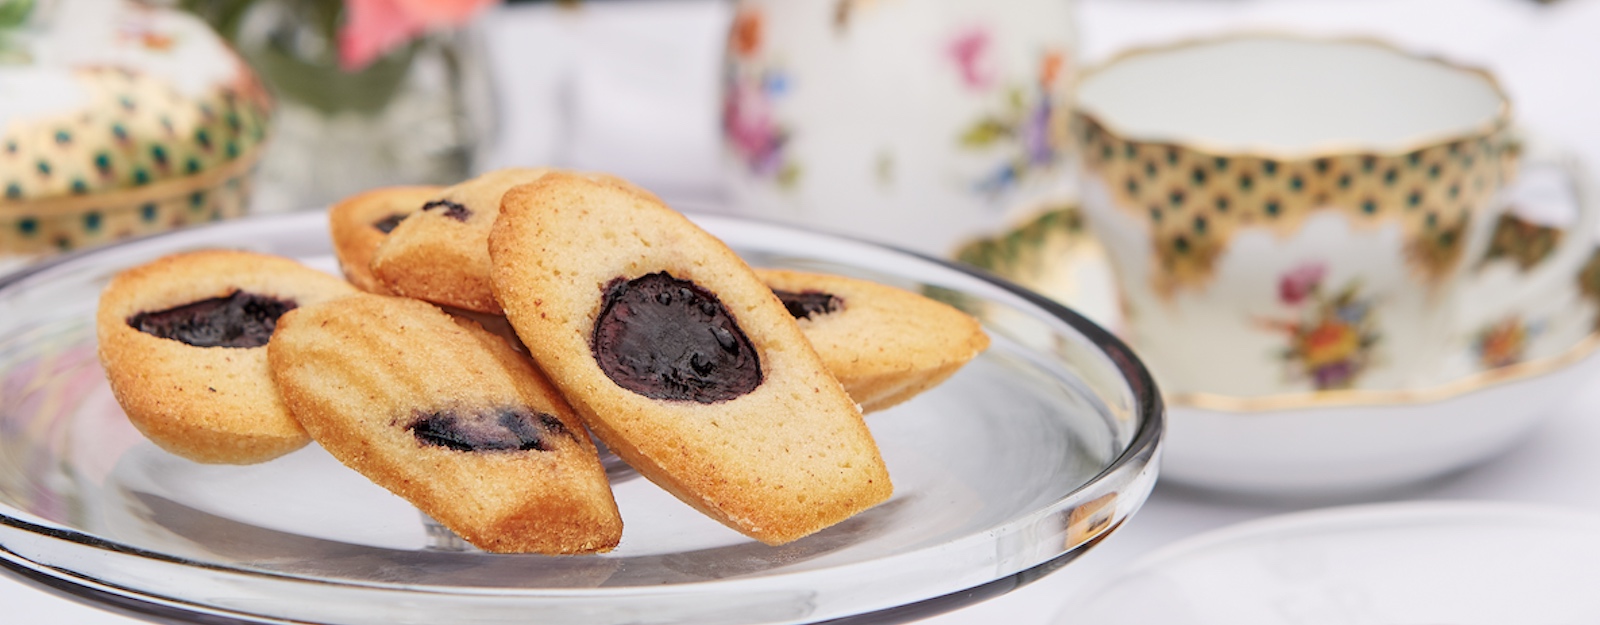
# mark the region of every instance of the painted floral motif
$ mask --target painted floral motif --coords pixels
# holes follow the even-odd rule
[[[1474,350],[1477,354],[1479,363],[1485,370],[1509,366],[1523,361],[1530,341],[1540,328],[1527,324],[1519,315],[1513,315],[1478,330],[1474,342]]]
[[[754,175],[775,180],[781,188],[792,188],[799,179],[801,171],[799,165],[791,159],[787,149],[792,135],[788,126],[777,121],[774,103],[786,95],[789,89],[789,76],[783,69],[769,64],[759,57],[764,41],[765,24],[763,15],[758,9],[744,8],[736,15],[729,34],[728,47],[730,62],[725,71],[722,121],[724,138],[731,151],[736,154]]]
[[[966,88],[976,90],[985,90],[991,87],[997,78],[997,69],[989,52],[991,45],[991,37],[988,30],[983,28],[972,28],[957,35],[950,43],[947,50],[951,60],[955,62],[960,73],[962,81]]]
[[[974,184],[976,190],[990,197],[1001,195],[1026,179],[1057,164],[1065,153],[1069,139],[1065,101],[1059,86],[1066,70],[1066,57],[1060,50],[1049,50],[1041,56],[1035,81],[1002,89],[999,111],[986,114],[960,132],[958,139],[959,145],[966,150],[1000,153],[1001,164]],[[997,91],[991,38],[986,30],[976,29],[961,32],[947,45],[948,53],[964,85],[974,91]]]
[[[124,45],[143,47],[146,51],[157,52],[170,52],[177,42],[176,35],[170,32],[164,31],[150,20],[138,18],[143,16],[129,16],[134,19],[125,18],[118,26],[118,31],[117,35]]]
[[[1488,250],[1482,262],[1486,264],[1499,259],[1513,260],[1521,271],[1526,272],[1550,255],[1560,242],[1563,230],[1559,228],[1543,226],[1526,221],[1509,212],[1500,215],[1490,241]]]
[[[1281,302],[1290,305],[1299,305],[1307,298],[1311,296],[1319,286],[1326,272],[1325,266],[1320,264],[1306,264],[1291,270],[1281,277],[1279,283],[1279,297]]]
[[[1326,269],[1321,263],[1311,263],[1294,268],[1280,277],[1278,292],[1280,302],[1299,311],[1299,319],[1264,321],[1263,326],[1286,334],[1290,344],[1279,354],[1293,377],[1308,379],[1317,390],[1344,389],[1352,387],[1359,376],[1373,361],[1375,347],[1380,341],[1369,298],[1360,296],[1360,282],[1351,282],[1332,295],[1324,294],[1323,287]]]

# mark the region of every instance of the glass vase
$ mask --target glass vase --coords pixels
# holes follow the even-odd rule
[[[343,3],[336,0],[261,0],[253,3],[224,28],[232,29],[234,44],[278,96],[272,141],[262,163],[253,211],[267,213],[321,208],[350,195],[381,186],[454,184],[470,176],[474,160],[484,151],[494,115],[492,91],[480,32],[472,28],[430,32],[401,46],[357,71],[341,69],[335,35]]]

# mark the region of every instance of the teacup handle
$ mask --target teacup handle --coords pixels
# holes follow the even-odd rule
[[[1593,180],[1576,155],[1519,133],[1513,147],[1522,151],[1522,173],[1496,201],[1510,203],[1513,190],[1541,172],[1557,172],[1568,187],[1577,214],[1571,224],[1559,228],[1563,233],[1553,251],[1521,277],[1518,288],[1508,293],[1496,293],[1491,299],[1479,293],[1474,305],[1461,307],[1463,315],[1458,320],[1459,328],[1470,331],[1502,318],[1519,304],[1548,293],[1570,281],[1576,281],[1579,267],[1595,249],[1597,232],[1600,228],[1600,200]],[[1481,262],[1486,250],[1473,262]]]

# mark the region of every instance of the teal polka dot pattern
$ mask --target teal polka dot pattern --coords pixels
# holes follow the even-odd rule
[[[31,124],[11,124],[3,137],[5,149],[0,155],[0,180],[14,180],[21,194],[8,194],[7,199],[40,200],[63,196],[102,193],[200,173],[224,166],[253,153],[260,144],[270,117],[270,101],[257,85],[243,92],[238,85],[218,86],[197,99],[185,96],[165,80],[136,71],[110,67],[92,67],[73,70],[72,76],[88,95],[89,107],[42,118]],[[181,170],[172,165],[183,162]]]
[[[270,116],[270,103],[257,85],[241,90],[246,83],[217,87],[199,100],[184,96],[164,81],[133,71],[107,67],[76,69],[72,75],[90,96],[91,107],[41,118],[32,124],[11,124],[0,139],[0,179],[5,187],[0,202],[0,255],[46,253],[107,243],[115,239],[163,231],[182,225],[243,215],[250,188],[249,180]]]
[[[190,224],[236,217],[244,214],[251,188],[248,169],[209,190],[184,192],[153,201],[146,201],[118,207],[95,206],[79,212],[34,216],[10,217],[0,214],[0,252],[31,254],[79,249],[111,242],[117,239],[155,233]],[[103,196],[95,195],[87,199],[98,200]]]

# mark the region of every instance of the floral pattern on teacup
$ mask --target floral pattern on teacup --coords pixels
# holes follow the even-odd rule
[[[788,92],[790,79],[788,73],[781,67],[763,62],[758,56],[764,43],[765,17],[759,9],[745,7],[735,16],[727,42],[730,61],[725,67],[722,117],[723,135],[728,145],[753,175],[775,181],[780,188],[791,188],[799,181],[801,166],[791,158],[788,148],[792,134],[790,127],[777,119],[774,103]]]
[[[1375,349],[1380,342],[1371,300],[1361,295],[1359,282],[1351,282],[1330,296],[1322,291],[1327,267],[1320,263],[1308,263],[1290,270],[1280,277],[1278,289],[1279,302],[1299,312],[1297,319],[1262,321],[1266,328],[1286,334],[1289,344],[1279,354],[1291,379],[1307,379],[1316,390],[1351,389],[1363,371],[1373,362]]]
[[[972,27],[956,35],[947,46],[947,52],[959,71],[962,83],[969,90],[988,90],[997,79],[998,71],[992,53],[992,36],[987,28],[979,27]]]
[[[962,149],[973,152],[998,153],[998,164],[973,184],[974,191],[992,199],[997,198],[1032,176],[1046,172],[1060,163],[1068,150],[1070,118],[1061,86],[1066,74],[1067,55],[1062,50],[1048,50],[1041,54],[1034,80],[1000,89],[994,83],[996,71],[989,57],[990,37],[985,29],[973,29],[957,34],[948,47],[951,59],[965,86],[974,91],[998,91],[999,102],[995,107],[961,130],[957,140]]]
[[[1525,360],[1529,344],[1542,330],[1542,324],[1526,322],[1520,315],[1512,315],[1488,325],[1476,331],[1472,349],[1476,355],[1480,367],[1487,370],[1514,365]]]

